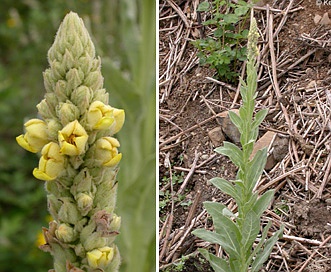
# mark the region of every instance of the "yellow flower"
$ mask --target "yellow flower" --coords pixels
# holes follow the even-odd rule
[[[125,114],[124,110],[120,109],[113,108],[113,113],[115,120],[115,125],[113,129],[112,134],[117,134],[115,133],[119,132],[123,125],[125,120]]]
[[[38,247],[42,245],[46,244],[46,240],[45,239],[42,231],[40,231],[40,233],[39,231],[37,235],[36,239],[37,238],[35,243]]]
[[[113,109],[108,105],[106,105],[100,101],[94,101],[90,106],[87,116],[87,122],[89,126],[93,129],[106,129],[110,127],[113,123],[115,120],[113,114]]]
[[[100,161],[102,165],[110,167],[113,167],[117,165],[121,159],[122,158],[122,154],[118,152],[117,147],[121,146],[120,145],[117,139],[116,139],[112,137],[103,137],[96,141],[96,143],[95,160]]]
[[[64,158],[60,153],[60,149],[59,145],[53,142],[51,142],[46,145],[43,148],[41,152],[42,155],[39,161],[39,167],[34,169],[33,171],[33,175],[38,179],[47,181],[52,180],[53,180],[61,173],[64,168]]]
[[[36,153],[40,151],[43,147],[43,146],[49,142],[47,135],[47,127],[45,122],[39,119],[32,119],[30,120],[24,124],[26,131],[26,133],[17,137],[16,138],[17,143],[22,147],[27,150],[31,152]]]
[[[106,246],[107,247],[104,247],[87,252],[87,257],[88,263],[91,268],[105,268],[112,260],[114,256],[114,249]]]
[[[83,126],[76,120],[67,124],[62,130],[58,132],[58,139],[61,147],[60,152],[67,155],[72,156],[79,155],[85,152],[85,146],[88,139],[88,136]]]

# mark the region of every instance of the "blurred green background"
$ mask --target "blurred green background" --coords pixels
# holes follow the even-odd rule
[[[0,272],[28,271],[44,272],[53,267],[51,257],[38,249],[36,245],[41,226],[48,227],[46,200],[43,183],[33,178],[32,171],[38,164],[38,156],[25,151],[16,144],[15,137],[23,132],[23,121],[37,116],[36,104],[43,98],[44,92],[42,73],[48,66],[46,57],[62,18],[71,10],[77,12],[83,19],[95,44],[97,53],[102,58],[102,72],[105,79],[105,87],[110,93],[110,104],[115,107],[126,109],[126,122],[118,137],[121,143],[121,150],[123,157],[118,177],[119,185],[117,212],[122,218],[121,235],[116,239],[123,257],[121,271],[140,272],[155,271],[156,229],[155,146],[156,83],[155,52],[155,0],[79,0],[75,1],[55,0],[1,0],[0,17],[0,187]]]

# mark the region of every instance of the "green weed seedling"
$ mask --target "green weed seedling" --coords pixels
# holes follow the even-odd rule
[[[248,12],[251,8],[251,4],[241,0],[236,3],[226,0],[214,0],[211,5],[207,1],[200,3],[197,10],[200,12],[211,12],[211,18],[203,23],[204,26],[216,27],[213,33],[212,37],[197,40],[192,43],[199,50],[198,55],[201,64],[203,65],[207,64],[216,69],[219,76],[229,81],[235,81],[238,77],[238,73],[236,72],[239,62],[246,60],[247,51],[245,46],[242,46],[242,42],[247,40],[248,30],[243,28],[249,14]],[[227,12],[221,13],[221,8]]]
[[[233,163],[238,167],[238,172],[234,181],[230,181],[220,178],[214,178],[209,181],[219,189],[233,198],[236,202],[239,211],[234,215],[224,204],[212,202],[204,202],[204,207],[213,218],[214,228],[214,232],[203,229],[194,230],[193,234],[204,240],[215,244],[219,244],[226,253],[226,257],[220,258],[210,253],[205,249],[198,249],[201,253],[210,263],[213,268],[216,272],[257,272],[268,258],[274,245],[282,234],[283,226],[267,240],[267,235],[271,225],[270,220],[261,232],[260,220],[263,213],[268,207],[274,195],[274,190],[269,190],[260,196],[253,190],[262,173],[267,159],[267,152],[266,148],[258,151],[252,159],[250,159],[251,154],[258,135],[258,127],[264,119],[267,113],[267,109],[263,109],[259,111],[253,116],[255,104],[257,81],[257,73],[256,58],[258,54],[257,41],[259,36],[255,19],[253,18],[251,22],[248,39],[247,84],[241,79],[241,87],[242,105],[239,110],[239,115],[233,112],[229,112],[231,120],[239,130],[241,134],[240,142],[242,149],[231,143],[225,141],[222,147],[216,148],[216,152],[228,156]],[[255,243],[257,236],[260,238],[258,243]]]

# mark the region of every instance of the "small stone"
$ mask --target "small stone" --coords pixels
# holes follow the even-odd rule
[[[316,25],[321,21],[322,17],[320,15],[316,14],[313,20],[314,20],[315,25]]]
[[[201,154],[201,159],[206,160],[210,157],[209,156],[208,154],[203,154],[202,156]]]
[[[322,18],[319,23],[322,25],[327,25],[331,24],[331,21],[327,12],[325,13],[324,13]]]
[[[282,160],[288,153],[288,145],[289,141],[288,138],[282,137],[276,137],[275,141],[273,143],[273,148],[274,146],[273,152],[273,156],[277,162],[283,161]]]
[[[240,143],[240,133],[238,129],[232,122],[230,119],[229,115],[228,115],[223,119],[222,124],[222,129],[224,133],[233,143],[238,144]],[[233,111],[237,113],[234,109]]]
[[[331,62],[331,54],[329,54],[327,59],[330,64]]]
[[[313,80],[311,81],[306,85],[306,89],[310,89],[315,87],[316,86],[316,82],[317,81]]]
[[[209,131],[208,134],[209,137],[212,143],[215,147],[217,147],[221,146],[221,145],[225,139],[225,137],[222,131],[222,128],[220,127],[215,127],[215,128]]]

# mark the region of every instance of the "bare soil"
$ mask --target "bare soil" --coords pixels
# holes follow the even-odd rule
[[[263,224],[272,219],[273,225],[270,235],[283,224],[285,228],[283,238],[278,241],[269,259],[265,264],[263,271],[331,271],[331,155],[330,151],[331,131],[330,115],[331,111],[331,69],[331,24],[314,23],[314,17],[329,12],[331,18],[331,3],[317,5],[315,0],[274,1],[261,1],[254,13],[261,33],[260,46],[258,94],[256,109],[269,108],[269,113],[260,128],[261,137],[268,131],[276,132],[279,139],[285,139],[280,149],[274,148],[273,155],[276,159],[261,177],[257,190],[261,192],[273,188],[276,192],[273,202],[261,220]],[[214,253],[221,253],[216,245],[205,242],[190,234],[195,228],[213,229],[212,219],[202,207],[205,200],[225,203],[230,209],[234,207],[234,201],[207,182],[215,176],[234,180],[237,170],[227,157],[217,154],[214,150],[217,146],[208,133],[212,130],[224,126],[220,117],[226,110],[239,108],[241,102],[237,84],[225,83],[210,67],[200,66],[197,51],[190,42],[201,37],[201,27],[197,19],[198,0],[160,0],[159,13],[159,81],[160,85],[159,94],[159,172],[160,182],[159,237],[160,271],[213,271],[206,260],[198,253],[198,248],[203,247]],[[273,37],[275,60],[270,57],[270,33]],[[204,35],[209,36],[213,29],[205,29]],[[244,75],[244,63],[238,71]],[[223,133],[226,141],[234,141]],[[202,22],[208,18],[202,16]]]

